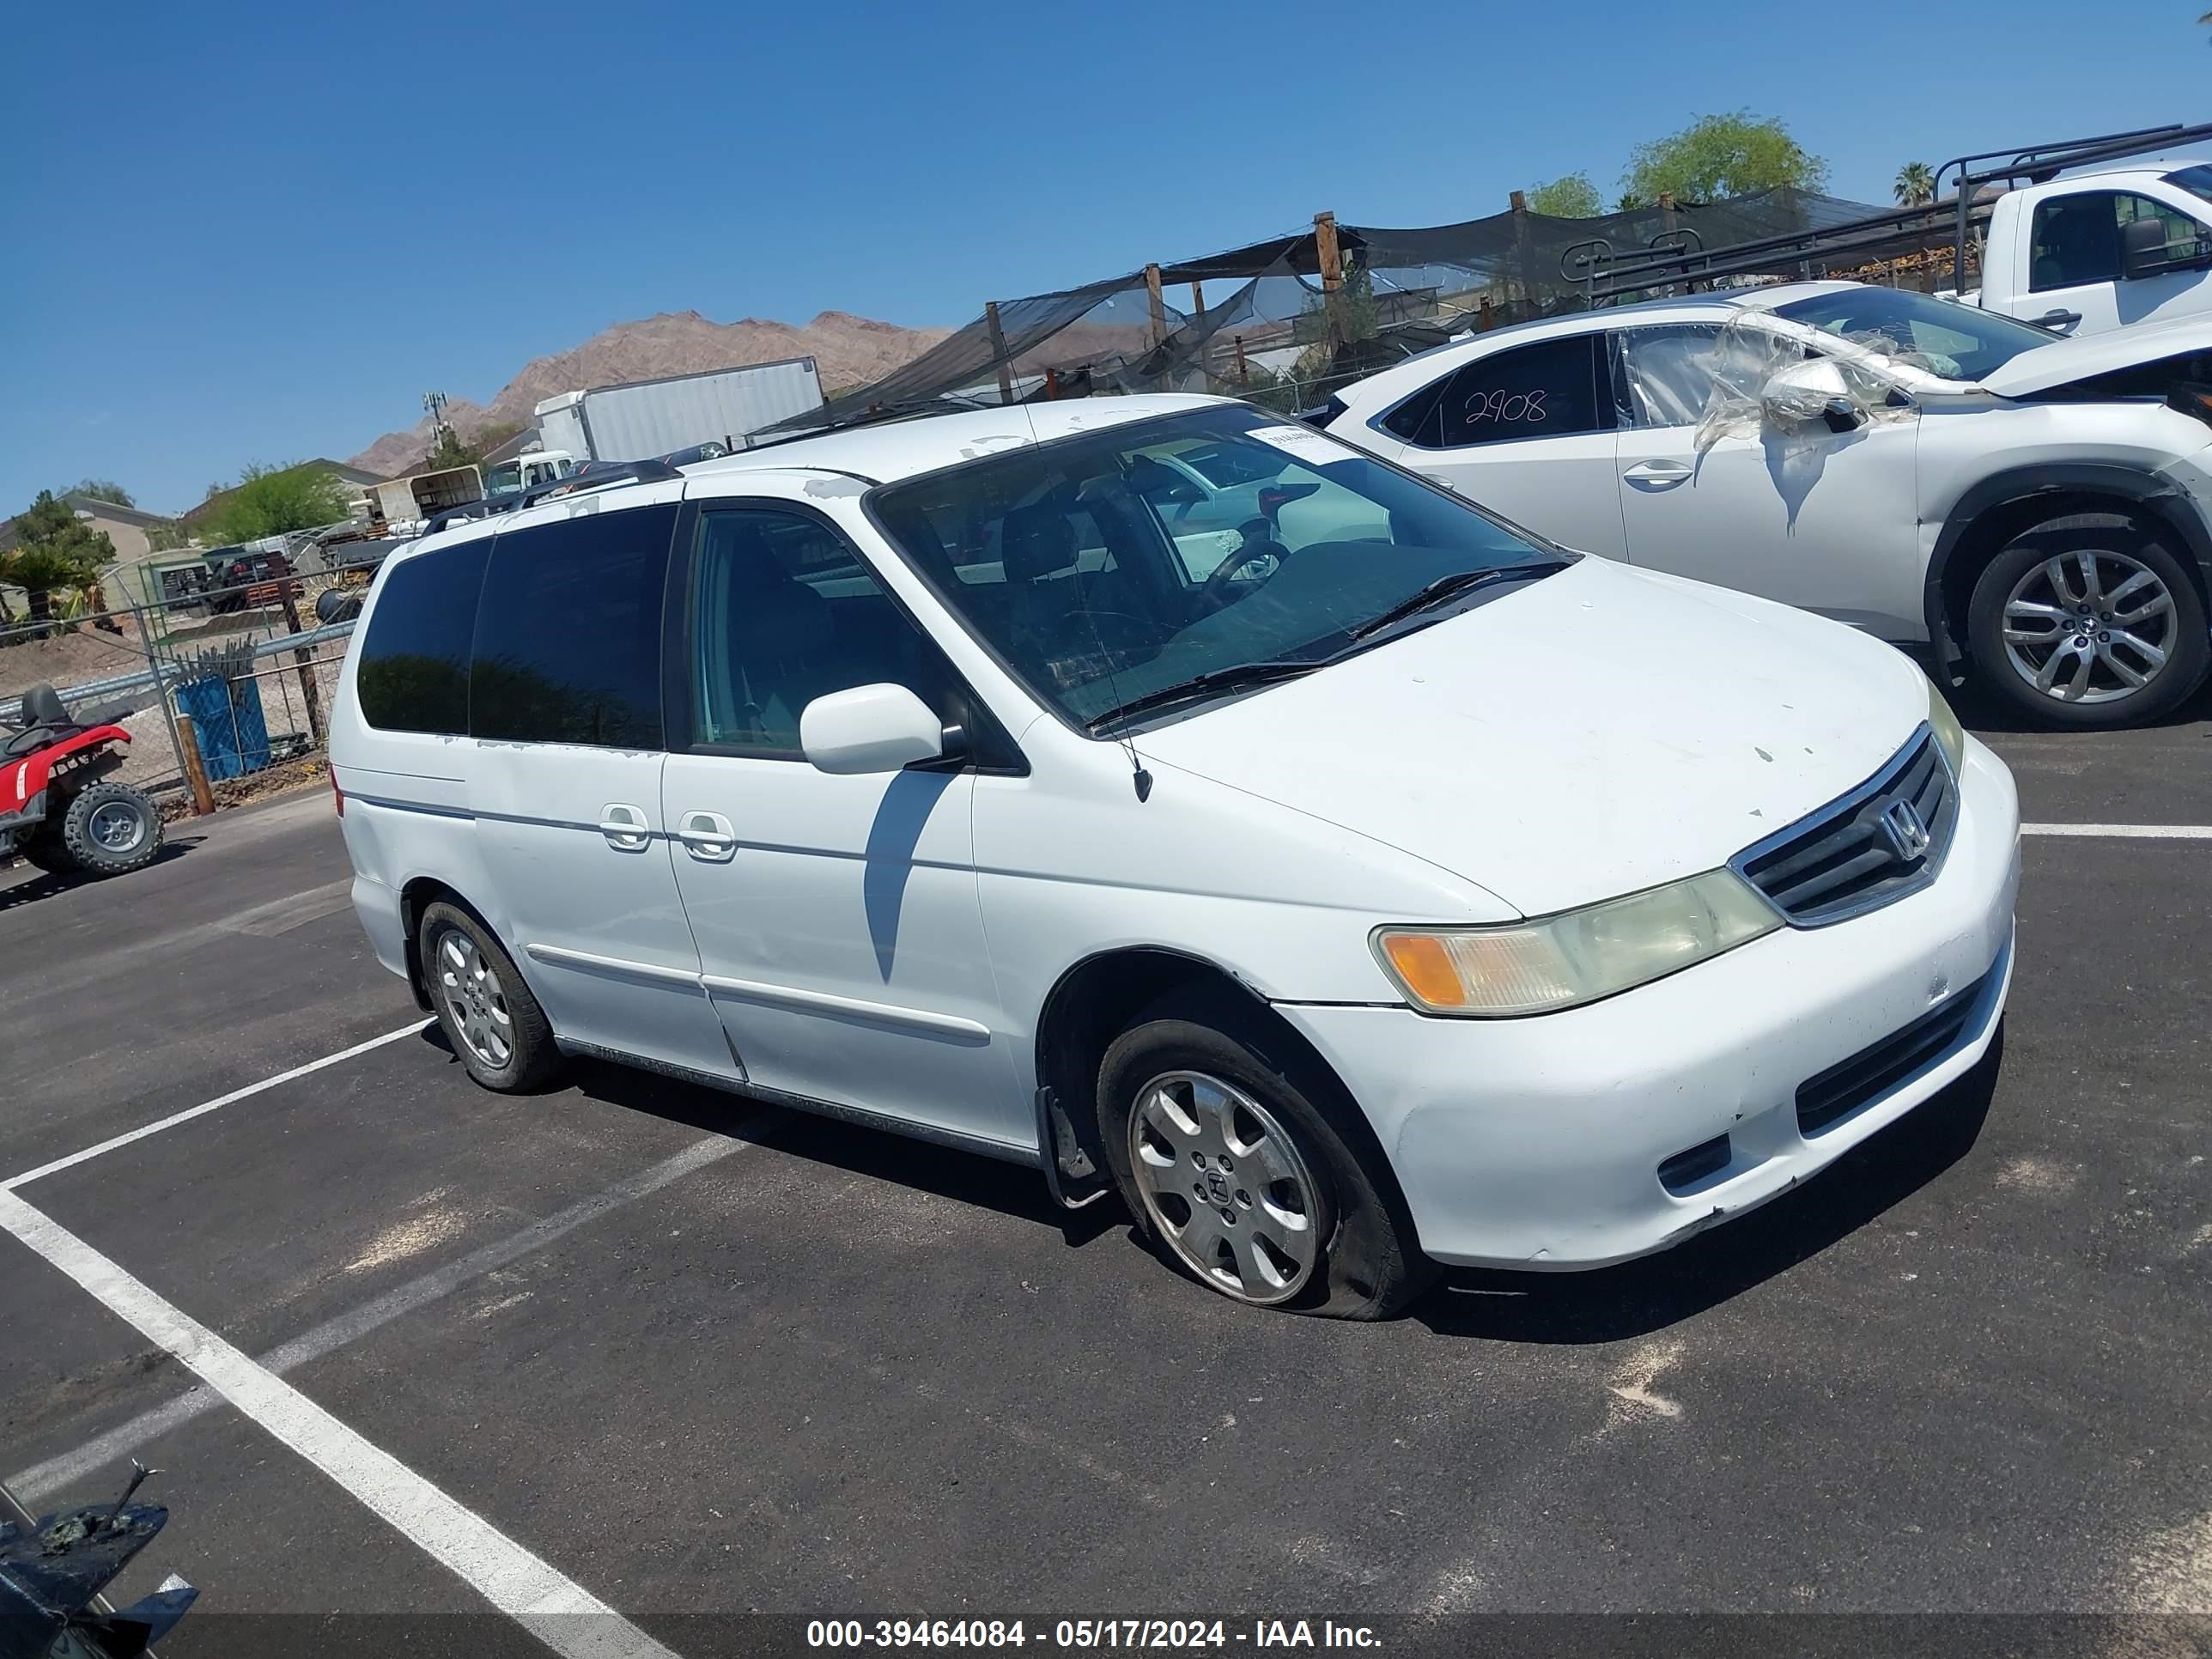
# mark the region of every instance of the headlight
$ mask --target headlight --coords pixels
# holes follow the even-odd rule
[[[1719,871],[1540,920],[1493,928],[1380,928],[1373,935],[1374,950],[1386,971],[1414,1005],[1435,1014],[1494,1018],[1536,1014],[1587,1003],[1662,977],[1778,928],[1781,917],[1732,870]]]
[[[1929,720],[1935,738],[1947,761],[1954,777],[1959,776],[1962,764],[1966,732],[1940,690],[1930,681]]]

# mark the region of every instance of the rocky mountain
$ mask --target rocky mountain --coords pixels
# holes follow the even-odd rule
[[[831,392],[872,380],[933,347],[951,331],[945,329],[912,329],[836,311],[824,311],[802,326],[753,317],[719,325],[691,310],[617,324],[572,349],[532,360],[486,405],[456,398],[447,405],[447,417],[466,439],[495,428],[530,424],[538,402],[561,392],[807,356],[814,357],[823,387]],[[414,428],[386,434],[349,460],[351,465],[392,477],[405,471],[426,453],[431,438],[427,420]]]

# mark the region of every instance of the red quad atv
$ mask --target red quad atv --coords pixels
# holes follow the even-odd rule
[[[0,731],[0,859],[14,853],[50,873],[77,872],[102,877],[134,872],[151,862],[161,846],[162,825],[155,804],[141,789],[106,778],[123,760],[113,744],[131,742],[131,734],[112,719],[131,709],[127,704],[89,711],[83,721],[73,720],[51,685],[40,684],[21,695],[21,728]]]

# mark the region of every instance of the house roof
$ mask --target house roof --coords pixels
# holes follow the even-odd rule
[[[73,492],[64,496],[63,501],[75,512],[143,528],[171,523],[170,516],[82,494]]]

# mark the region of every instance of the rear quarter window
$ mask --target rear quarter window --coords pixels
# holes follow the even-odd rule
[[[356,678],[356,697],[364,720],[375,729],[459,736],[468,731],[470,656],[491,538],[482,538],[399,560],[386,572],[362,645]]]
[[[484,582],[470,679],[470,732],[479,738],[651,750],[662,747],[661,635],[667,564],[678,507],[668,503],[589,514],[496,536]]]

